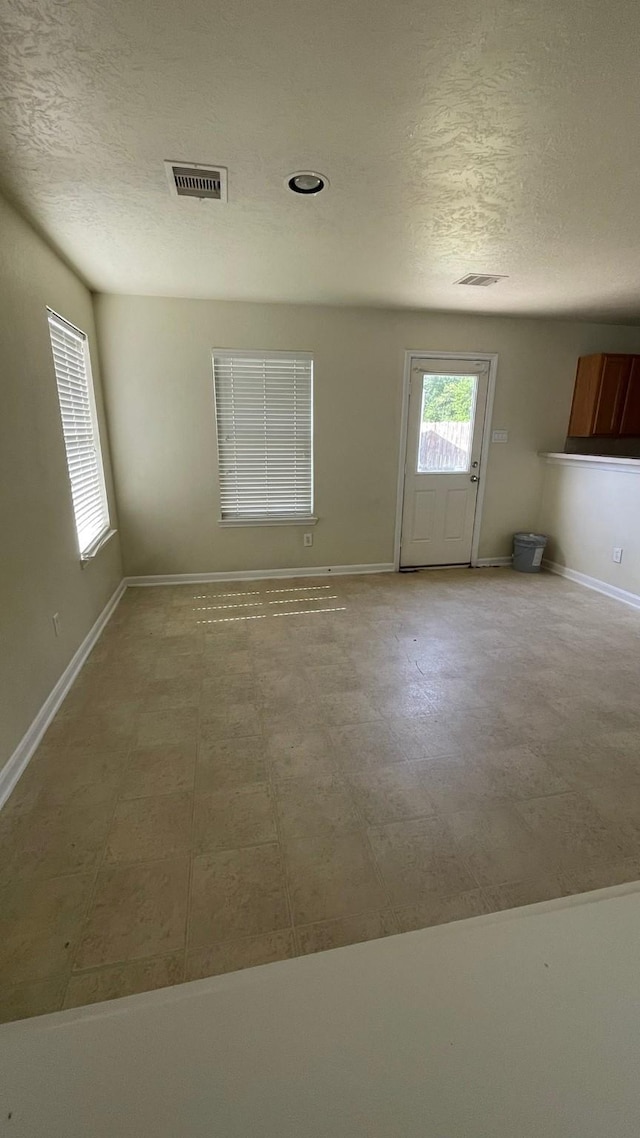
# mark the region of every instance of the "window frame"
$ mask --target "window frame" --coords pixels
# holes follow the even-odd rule
[[[242,527],[316,526],[318,518],[314,511],[315,501],[314,424],[314,354],[305,350],[269,351],[215,348],[212,352],[213,391],[218,483],[218,526],[233,528]],[[224,518],[220,490],[220,452],[216,380],[216,359],[235,359],[274,360],[307,360],[310,364],[310,481],[311,487],[309,512],[295,515],[272,515],[260,514]]]
[[[71,510],[80,562],[84,565],[93,559],[99,550],[116,532],[111,523],[110,509],[106,484],[104,463],[95,395],[92,367],[87,333],[47,305],[46,309],[48,334],[56,385],[56,392],[69,486]],[[77,522],[69,460],[69,452],[65,432],[56,365],[51,336],[51,321],[56,321],[63,329],[69,331],[81,340],[93,441],[97,460],[98,484],[103,511],[104,524],[98,535],[85,547],[81,547]]]

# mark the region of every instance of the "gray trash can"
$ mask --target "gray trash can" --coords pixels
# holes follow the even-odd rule
[[[547,539],[546,535],[522,532],[514,534],[513,541],[513,553],[512,566],[514,570],[526,573],[535,573],[539,572]]]

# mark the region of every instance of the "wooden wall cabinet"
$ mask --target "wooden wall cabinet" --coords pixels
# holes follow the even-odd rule
[[[640,437],[640,356],[602,353],[579,358],[568,433],[569,437]]]
[[[619,435],[626,437],[640,437],[640,356],[632,356],[631,364],[626,393],[623,405]]]

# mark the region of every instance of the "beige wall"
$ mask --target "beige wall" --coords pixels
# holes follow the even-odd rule
[[[480,548],[481,558],[508,554],[512,530],[536,525],[542,476],[537,451],[562,447],[566,433],[577,355],[596,350],[640,350],[640,329],[545,321],[447,315],[385,310],[236,303],[107,295],[98,297],[96,306],[110,422],[126,571],[129,575],[391,562],[393,553],[404,349],[497,352],[500,359],[493,426],[509,429],[509,443],[491,446]],[[315,359],[315,472],[317,525],[312,549],[303,549],[301,528],[219,528],[211,356],[212,347],[311,350]]]
[[[544,464],[544,483],[539,522],[540,528],[551,536],[546,556],[558,564],[635,594],[640,594],[640,472],[603,471],[596,468]],[[613,547],[623,547],[623,561],[619,565],[612,561]]]
[[[101,408],[100,380],[90,294],[78,279],[6,202],[0,198],[0,376],[2,400],[0,419],[0,513],[2,550],[0,558],[0,615],[2,650],[0,654],[0,768],[4,765],[122,577],[118,537],[114,538],[85,569],[80,569],[45,306],[49,305],[88,333],[97,399]],[[62,632],[55,638],[51,617],[59,612]],[[108,442],[103,422],[100,436],[108,463]]]

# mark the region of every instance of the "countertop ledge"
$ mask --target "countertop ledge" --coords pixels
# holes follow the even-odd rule
[[[624,473],[640,473],[640,459],[612,456],[590,455],[571,454],[560,452],[540,452],[539,456],[551,464],[596,468],[603,471],[616,471]]]

